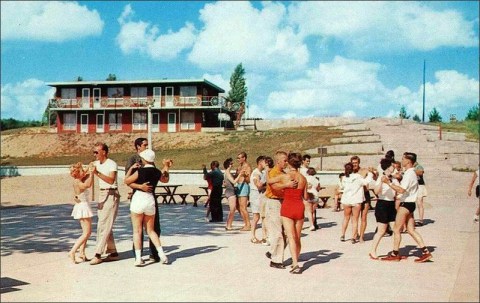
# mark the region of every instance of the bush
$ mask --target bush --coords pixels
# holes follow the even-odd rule
[[[441,122],[442,120],[442,118],[440,114],[435,107],[434,107],[430,113],[429,114],[429,122]]]
[[[480,121],[480,115],[479,106],[477,105],[475,106],[474,106],[469,110],[465,119],[465,120],[476,121]]]

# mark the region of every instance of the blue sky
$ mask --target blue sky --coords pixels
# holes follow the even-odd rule
[[[175,79],[204,78],[229,91],[229,79],[236,65],[242,63],[246,72],[248,116],[268,119],[319,116],[396,117],[404,105],[408,114],[422,116],[423,63],[426,59],[426,121],[430,112],[435,106],[446,122],[452,114],[463,120],[468,110],[479,103],[479,2],[440,1],[436,2],[375,2],[277,1],[272,2],[220,1],[114,1],[46,2],[1,1],[1,117],[22,120],[39,120],[53,91],[45,84],[51,82],[74,81],[79,75],[86,81],[105,80],[111,72],[120,80]]]

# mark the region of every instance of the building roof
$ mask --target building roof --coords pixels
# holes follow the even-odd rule
[[[103,85],[129,85],[133,84],[137,85],[142,84],[162,84],[185,83],[204,83],[212,87],[222,93],[226,91],[209,81],[205,79],[162,79],[160,80],[132,80],[110,81],[105,80],[99,81],[79,81],[61,82],[57,82],[45,83],[49,86],[54,87],[59,87],[70,86],[68,87],[77,86],[84,86],[88,85],[92,86]]]

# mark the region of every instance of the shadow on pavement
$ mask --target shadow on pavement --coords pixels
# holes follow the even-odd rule
[[[0,280],[0,286],[1,284],[0,293],[6,293],[14,291],[18,291],[21,290],[15,287],[17,286],[21,286],[31,284],[29,283],[11,278],[7,277],[2,277]]]

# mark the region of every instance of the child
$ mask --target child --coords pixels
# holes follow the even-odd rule
[[[77,240],[68,254],[68,256],[74,264],[77,264],[75,254],[80,247],[80,259],[84,261],[89,261],[86,256],[85,253],[86,244],[91,234],[91,217],[93,217],[93,213],[89,204],[90,200],[90,192],[89,188],[93,185],[93,173],[91,173],[93,167],[91,162],[88,172],[85,171],[81,162],[79,162],[70,166],[70,174],[74,179],[73,185],[75,196],[75,204],[71,214],[73,218],[79,220],[82,230],[82,235]]]
[[[315,177],[316,171],[312,166],[307,169],[306,181],[307,179],[307,191],[309,199],[304,203],[307,214],[308,219],[311,223],[310,230],[314,231],[319,228],[316,222],[316,209],[319,198],[320,183],[318,178]]]
[[[334,198],[335,206],[333,210],[334,212],[338,212],[342,210],[341,209],[340,203],[343,192],[343,187],[344,189],[343,182],[343,178],[345,175],[345,173],[340,173],[339,176],[339,178],[335,192]]]

